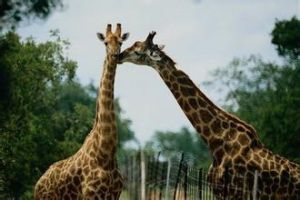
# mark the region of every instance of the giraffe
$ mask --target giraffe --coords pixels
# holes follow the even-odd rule
[[[162,51],[163,47],[153,43],[153,39],[156,33],[152,31],[148,36],[144,42],[137,41],[130,47],[124,50],[119,56],[119,63],[129,62],[139,65],[148,65],[156,70],[172,93],[185,114],[200,136],[208,146],[210,152],[213,158],[212,164],[209,170],[209,176],[208,180],[211,184],[214,195],[219,199],[223,199],[225,193],[229,194],[228,199],[246,199],[246,194],[233,188],[244,183],[240,181],[246,181],[246,185],[250,190],[253,185],[253,178],[256,170],[258,173],[258,199],[300,199],[300,165],[292,162],[280,156],[273,153],[262,144],[256,131],[253,127],[235,116],[230,114],[218,107],[190,80],[189,76],[182,71],[176,68],[175,63],[166,53]],[[216,187],[224,182],[225,175],[230,177],[230,184],[226,193],[223,188]],[[236,175],[246,177],[241,180]]]
[[[111,24],[107,24],[106,35],[101,33],[97,33],[98,38],[103,41],[106,47],[106,55],[96,103],[96,114],[93,128],[86,138],[81,148],[75,154],[64,160],[59,161],[51,165],[41,178],[38,181],[35,187],[35,199],[118,199],[122,190],[123,184],[123,180],[121,175],[118,170],[115,156],[117,144],[117,134],[114,107],[114,82],[117,63],[117,59],[122,44],[128,37],[130,33],[121,34],[121,24],[117,24],[114,34],[111,30]]]

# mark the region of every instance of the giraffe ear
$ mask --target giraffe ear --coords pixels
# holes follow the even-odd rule
[[[105,36],[101,33],[97,33],[97,36],[100,41],[104,41],[105,40]]]
[[[165,48],[165,45],[158,45],[158,47],[161,51],[162,50]]]
[[[130,34],[127,32],[128,33],[124,33],[121,38],[122,38],[122,42],[123,41],[127,40]]]

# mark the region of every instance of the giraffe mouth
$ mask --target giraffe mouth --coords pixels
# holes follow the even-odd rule
[[[118,64],[122,64],[123,62],[124,57],[124,53],[123,52],[117,55],[117,62]]]
[[[112,54],[112,58],[115,60],[119,61],[120,54],[115,53],[117,54]]]

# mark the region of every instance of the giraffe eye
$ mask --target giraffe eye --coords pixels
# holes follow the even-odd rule
[[[122,42],[119,42],[120,47],[122,44]]]
[[[108,44],[108,42],[104,42],[105,46],[109,45]]]

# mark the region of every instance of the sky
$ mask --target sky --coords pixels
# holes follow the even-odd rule
[[[271,43],[271,38],[270,34],[276,20],[289,19],[293,16],[300,17],[300,0],[254,0],[250,1],[238,0],[127,0],[111,0],[107,1],[95,0],[84,1],[80,0],[65,0],[65,9],[53,13],[46,21],[21,26],[17,31],[22,37],[32,36],[38,41],[42,42],[49,39],[49,30],[59,29],[61,37],[69,40],[71,44],[69,50],[66,54],[70,58],[78,62],[77,76],[81,83],[87,84],[92,81],[98,87],[105,54],[105,46],[96,38],[96,32],[105,32],[106,24],[110,23],[114,25],[120,22],[124,32],[130,32],[130,38],[123,43],[122,50],[128,47],[138,40],[144,40],[149,32],[155,30],[157,34],[154,43],[166,45],[165,52],[177,63],[177,67],[186,72],[205,94],[219,106],[221,105],[217,94],[201,86],[201,83],[209,79],[211,71],[219,67],[224,67],[234,58],[246,57],[252,54],[258,54],[268,61],[279,61],[274,47]],[[178,131],[182,126],[192,127],[169,90],[155,70],[147,66],[139,66],[131,64],[123,64],[118,66],[115,84],[115,96],[119,98],[121,106],[124,111],[123,115],[132,120],[132,127],[139,141],[143,144],[152,137],[156,131]]]

